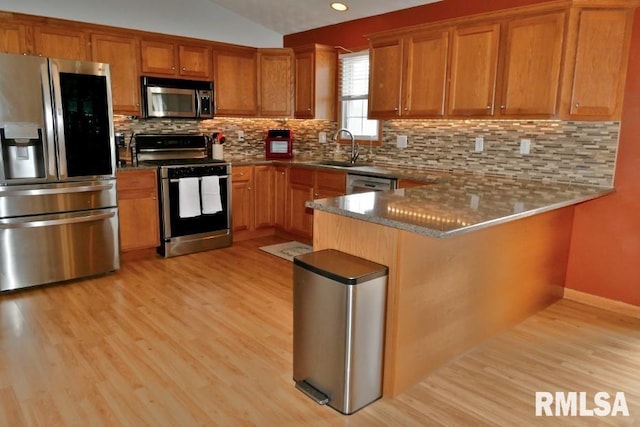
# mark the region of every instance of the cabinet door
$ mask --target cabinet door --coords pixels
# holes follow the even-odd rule
[[[407,58],[406,76],[403,80],[403,105],[401,115],[408,117],[442,117],[445,113],[445,99],[447,83],[447,70],[449,57],[450,31],[446,30],[408,37],[405,42],[405,50]]]
[[[233,231],[252,230],[253,220],[253,213],[254,209],[252,183],[253,183],[252,174],[252,167],[237,167],[232,169],[232,213]]]
[[[34,49],[36,55],[65,59],[84,60],[89,60],[88,49],[87,36],[84,32],[80,31],[57,27],[43,26],[36,26],[34,29]]]
[[[27,54],[26,42],[25,29],[24,25],[2,22],[0,24],[0,53]]]
[[[276,178],[274,166],[254,166],[254,202],[255,220],[254,224],[256,229],[273,226],[275,222],[275,180]]]
[[[289,214],[287,231],[306,237],[311,237],[313,230],[313,211],[305,206],[306,202],[314,199],[314,186],[315,174],[312,169],[300,168],[290,168],[289,173],[289,191],[288,198]]]
[[[397,117],[401,114],[400,107],[402,68],[402,43],[400,38],[394,39],[371,42],[370,53],[369,111],[369,118],[392,118]],[[416,75],[416,79],[425,77]]]
[[[287,224],[287,201],[288,179],[288,168],[284,167],[275,167],[275,181],[274,179],[275,188],[274,194],[275,198],[274,217],[274,222],[277,227],[284,229]]]
[[[346,194],[346,173],[342,172],[325,171],[321,170],[315,170],[315,189],[314,198],[316,199],[341,196]]]
[[[457,28],[453,35],[448,114],[464,116],[493,116],[496,82],[500,28],[499,24]]]
[[[506,50],[505,55],[505,71],[500,106],[500,114],[509,116],[546,117],[551,117],[556,114],[557,110],[565,17],[564,11],[546,15],[512,20],[508,25]]]
[[[258,55],[259,59],[259,95],[260,115],[267,117],[271,116],[280,117],[290,117],[292,114],[292,78],[293,58],[292,51],[288,49],[267,49],[259,51]]]
[[[161,41],[143,40],[140,42],[141,48],[141,54],[142,72],[145,74],[162,74],[172,76],[177,75],[176,64],[177,64],[176,51],[176,47],[174,43]]]
[[[214,51],[214,65],[215,101],[216,113],[221,115],[242,116],[255,116],[257,112],[257,59],[255,50],[247,51]]]
[[[159,222],[156,173],[153,169],[152,170],[136,171],[119,172],[117,177],[120,237],[121,252],[132,250],[153,248],[159,246]]]
[[[115,113],[139,115],[139,100],[140,96],[139,81],[139,63],[138,59],[140,55],[138,40],[131,37],[124,37],[102,34],[91,34],[92,61],[110,63],[113,108]]]
[[[626,10],[580,10],[579,21],[576,58],[569,111],[572,118],[599,118],[606,119],[619,117],[620,113],[625,82],[631,21],[634,12]]]
[[[183,76],[209,80],[211,79],[212,58],[211,49],[205,46],[193,46],[181,45],[178,47],[179,63],[180,67],[179,74]]]
[[[297,118],[313,118],[315,113],[314,107],[315,91],[315,77],[314,73],[315,68],[314,53],[312,52],[295,53],[295,60],[294,105],[294,116]]]

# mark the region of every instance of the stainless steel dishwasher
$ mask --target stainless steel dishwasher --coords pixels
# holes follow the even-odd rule
[[[294,335],[293,376],[296,387],[320,404],[326,404],[344,414],[350,414],[382,397],[382,378],[386,292],[388,267],[332,249],[327,249],[294,257]]]
[[[351,194],[374,191],[383,191],[395,189],[397,186],[397,178],[349,173],[347,175],[346,190],[347,194]]]

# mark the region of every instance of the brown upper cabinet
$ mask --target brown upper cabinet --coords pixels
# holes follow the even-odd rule
[[[140,111],[140,84],[139,77],[140,73],[139,60],[139,43],[138,38],[98,33],[90,35],[92,53],[90,58],[94,61],[109,63],[110,65],[112,96],[114,111],[123,114],[137,115]]]
[[[603,10],[588,8],[572,10],[571,21],[573,39],[568,50],[563,97],[563,112],[565,117],[572,119],[603,119],[620,118],[627,70],[631,32],[633,23],[633,9],[609,9]]]
[[[258,93],[259,115],[263,117],[291,117],[293,101],[292,93],[293,83],[293,50],[284,48],[282,49],[259,49],[258,52]]]
[[[370,50],[371,72],[369,95],[369,116],[381,118],[442,117],[445,113],[448,62],[450,53],[450,28],[433,30],[411,33],[411,34],[372,41]]]
[[[314,44],[294,48],[294,118],[300,118],[330,120],[336,120],[336,101],[337,93],[336,89],[337,71],[337,52],[333,47],[329,46]]]
[[[0,53],[27,54],[29,53],[26,44],[26,32],[25,25],[21,24],[16,24],[8,22],[0,22]]]
[[[175,77],[181,77],[207,80],[211,80],[211,48],[205,45],[187,44],[178,43],[170,39],[143,39],[141,42],[141,52],[142,74],[148,74],[163,75]]]
[[[235,116],[256,116],[258,112],[257,87],[257,51],[253,48],[231,48],[213,51],[214,73],[214,86],[216,114]]]
[[[595,0],[591,2],[577,1],[554,1],[536,5],[385,32],[369,36],[371,65],[369,101],[371,118],[413,118],[546,118],[600,120],[619,119],[625,82],[635,1],[611,0]]]
[[[43,25],[35,25],[33,31],[33,54],[40,56],[52,57],[64,59],[89,60],[89,51],[88,34],[83,31],[71,28]]]

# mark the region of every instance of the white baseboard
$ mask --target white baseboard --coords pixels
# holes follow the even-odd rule
[[[599,308],[637,318],[640,318],[640,306],[633,305],[582,292],[569,288],[565,288],[564,294],[564,298],[570,300],[597,307]]]

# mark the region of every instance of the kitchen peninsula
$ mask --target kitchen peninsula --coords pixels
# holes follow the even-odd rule
[[[575,205],[611,193],[613,189],[463,175],[452,175],[438,179],[436,184],[381,193],[364,193],[307,202],[307,206],[314,209],[313,250],[332,248],[389,266],[383,392],[385,396],[396,396],[437,368],[476,345],[485,338],[509,327],[561,298],[563,294]]]

